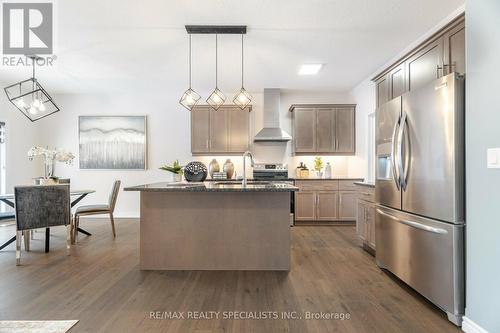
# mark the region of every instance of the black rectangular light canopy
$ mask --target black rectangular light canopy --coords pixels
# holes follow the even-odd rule
[[[241,25],[237,26],[235,25],[186,25],[185,27],[188,34],[246,34],[247,30],[247,25]]]

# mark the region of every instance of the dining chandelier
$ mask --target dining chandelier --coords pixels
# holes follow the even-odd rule
[[[4,90],[10,102],[30,120],[33,122],[50,115],[60,110],[51,97],[40,84],[36,78],[35,69],[37,61],[42,58],[35,56],[29,56],[32,61],[32,77],[26,80],[14,84],[4,88]]]
[[[190,111],[197,105],[201,98],[199,94],[195,92],[191,85],[192,72],[191,49],[191,34],[215,34],[215,87],[213,91],[209,96],[206,101],[214,110],[218,110],[225,102],[226,98],[222,91],[218,88],[218,35],[223,34],[241,34],[241,87],[239,91],[233,98],[233,103],[241,109],[245,109],[252,101],[252,96],[248,93],[244,87],[244,59],[243,36],[246,32],[247,28],[246,26],[223,26],[201,25],[186,25],[185,27],[189,37],[189,88],[185,91],[180,100],[180,104]]]

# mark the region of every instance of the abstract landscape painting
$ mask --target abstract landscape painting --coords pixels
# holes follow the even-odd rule
[[[79,116],[79,161],[80,169],[146,169],[146,116]]]

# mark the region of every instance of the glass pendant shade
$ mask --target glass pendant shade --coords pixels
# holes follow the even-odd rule
[[[252,96],[242,87],[240,91],[236,94],[233,100],[234,104],[238,106],[239,108],[243,110],[244,109],[250,104],[252,100]]]
[[[201,97],[198,93],[196,93],[193,89],[189,88],[190,89],[186,90],[180,100],[180,104],[186,108],[187,110],[191,111],[195,105],[197,105]]]
[[[233,100],[233,103],[243,110],[246,107],[251,103],[252,97],[244,88],[244,59],[243,38],[243,33],[241,36],[241,86],[242,86],[240,90],[235,96]]]
[[[189,88],[185,91],[180,100],[179,103],[188,110],[191,111],[198,103],[201,98],[202,97],[191,88],[191,35],[189,35]]]
[[[215,88],[215,89],[209,97],[208,96],[207,102],[214,110],[218,110],[224,103],[226,99],[225,95],[217,88]]]
[[[34,77],[29,79],[4,88],[4,90],[10,102],[30,120],[35,121],[50,115],[60,110],[51,97]]]

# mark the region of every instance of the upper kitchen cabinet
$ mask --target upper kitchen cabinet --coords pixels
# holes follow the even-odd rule
[[[389,99],[392,99],[402,95],[406,90],[406,68],[405,64],[401,64],[393,69],[387,74],[389,83]]]
[[[241,154],[250,148],[250,115],[251,107],[248,107],[243,110],[235,106],[223,106],[216,111],[209,106],[204,105],[194,107],[191,113],[191,150],[193,155],[236,154]]]
[[[464,16],[461,16],[432,36],[426,41],[393,64],[374,78],[377,107],[392,99],[397,97],[408,91],[416,89],[452,72],[465,73],[465,25]]]
[[[465,65],[465,22],[461,21],[456,26],[452,27],[449,31],[444,34],[444,50],[445,66],[445,74],[453,72],[457,72],[461,74],[464,74],[466,70]]]
[[[375,81],[376,93],[376,102],[377,106],[379,106],[385,103],[390,99],[389,94],[389,83],[388,76],[387,74],[380,77]]]
[[[293,139],[294,141],[295,151],[313,153],[316,151],[316,130],[317,114],[315,109],[311,108],[297,108],[294,113],[293,117],[294,117]]]
[[[207,107],[195,107],[191,112],[191,149],[193,154],[198,153],[196,154],[210,153],[210,109]]]
[[[443,39],[440,38],[428,44],[407,60],[406,65],[408,75],[407,86],[407,90],[410,91],[418,88],[426,84],[435,80],[443,75]]]
[[[293,114],[293,146],[295,154],[333,154],[346,155],[355,153],[355,105],[330,105],[291,105],[290,110]]]

